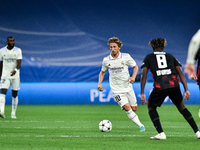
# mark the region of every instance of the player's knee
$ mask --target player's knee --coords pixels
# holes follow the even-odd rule
[[[17,96],[18,91],[14,91],[13,89],[12,93],[12,97],[16,98]]]
[[[131,107],[133,111],[137,111],[137,106],[133,106]]]
[[[181,103],[177,104],[176,105],[176,106],[179,111],[180,112],[181,112],[186,108],[184,102],[182,101]]]
[[[17,97],[17,94],[12,94],[12,97],[15,98]]]
[[[6,95],[7,91],[7,89],[1,89],[1,94],[2,94]]]
[[[129,104],[126,104],[122,107],[126,110],[124,111],[128,111],[132,109],[131,108]]]

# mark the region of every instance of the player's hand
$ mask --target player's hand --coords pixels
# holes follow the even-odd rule
[[[131,77],[127,80],[132,84],[135,82],[135,78]]]
[[[103,91],[104,89],[103,90],[102,85],[98,85],[98,89],[99,91]]]
[[[192,73],[190,76],[190,79],[197,81],[197,76],[195,74],[195,77]]]
[[[141,102],[143,106],[147,103],[146,98],[144,94],[141,94]]]
[[[15,75],[16,73],[15,69],[14,71],[11,72],[10,75],[11,76]]]
[[[189,79],[191,79],[191,77],[195,77],[196,76],[195,71],[196,73],[195,69],[194,64],[186,64],[184,71],[188,76]]]
[[[186,97],[186,101],[189,99],[190,95],[189,91],[185,91],[184,96],[184,100]]]

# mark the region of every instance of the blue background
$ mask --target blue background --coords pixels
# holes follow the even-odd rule
[[[188,45],[191,38],[199,28],[200,22],[200,0],[175,0],[161,1],[157,0],[151,1],[147,0],[133,1],[128,0],[118,1],[97,0],[93,1],[89,0],[17,0],[0,0],[0,47],[6,46],[6,38],[10,35],[14,36],[16,40],[16,46],[21,48],[23,53],[23,58],[21,70],[21,89],[19,93],[21,104],[72,104],[73,101],[76,104],[88,104],[88,90],[91,88],[97,88],[98,75],[101,69],[102,58],[110,54],[110,51],[106,41],[111,37],[116,36],[124,43],[121,52],[129,53],[135,60],[139,68],[146,55],[152,52],[152,48],[147,45],[151,39],[159,37],[166,38],[168,43],[165,49],[165,51],[175,55],[184,67],[187,54]],[[199,93],[198,88],[195,82],[187,79],[187,81],[193,83],[191,94],[195,96]],[[151,82],[153,78],[149,72],[147,80]],[[105,76],[104,81],[108,83],[108,71]],[[139,81],[141,70],[140,68],[137,80]],[[87,92],[83,93],[78,93],[85,90],[87,86]],[[64,95],[69,92],[71,95]]]
[[[16,46],[21,48],[23,52],[23,58],[21,72],[21,81],[24,82],[86,82],[98,80],[98,74],[101,69],[101,63],[104,57],[110,54],[110,51],[106,41],[111,37],[116,36],[123,42],[122,52],[130,53],[140,67],[144,58],[148,53],[152,52],[152,48],[148,46],[148,42],[153,38],[161,37],[167,39],[168,44],[164,51],[174,54],[184,67],[186,58],[188,45],[191,38],[195,32],[199,29],[200,21],[199,17],[200,15],[200,0],[175,0],[161,1],[157,0],[151,1],[147,0],[133,1],[128,0],[118,1],[97,0],[93,1],[89,0],[33,0],[29,1],[25,0],[10,0],[8,1],[0,0],[0,47],[6,46],[6,36],[13,35],[16,39]],[[105,81],[108,81],[108,75],[106,75]]]

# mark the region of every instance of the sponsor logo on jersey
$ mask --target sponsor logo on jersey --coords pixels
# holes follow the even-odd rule
[[[110,70],[121,70],[125,68],[123,67],[116,67],[114,68],[110,68]]]
[[[156,71],[157,75],[157,76],[164,75],[168,75],[172,73],[171,70],[172,69],[166,69],[162,70],[158,70]]]
[[[110,71],[113,73],[121,73],[124,68],[125,67],[115,67],[117,68],[113,67],[115,68],[110,68]]]
[[[6,63],[16,62],[16,59],[8,58],[7,60],[5,57],[4,61],[8,62]]]

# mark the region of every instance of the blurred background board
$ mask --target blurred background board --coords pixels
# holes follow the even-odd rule
[[[7,1],[0,1],[0,47],[6,46],[6,36],[13,35],[16,39],[16,46],[21,48],[23,52],[23,58],[21,72],[21,82],[57,82],[98,81],[98,74],[101,69],[101,63],[104,57],[109,55],[110,51],[107,44],[107,40],[111,37],[116,36],[123,42],[122,52],[130,53],[137,63],[139,67],[147,54],[152,52],[152,48],[148,46],[148,42],[153,38],[161,37],[167,39],[168,44],[165,51],[173,54],[184,66],[186,58],[188,45],[191,38],[195,32],[199,29],[200,21],[199,17],[200,13],[199,9],[200,1],[196,0],[159,1],[150,1],[146,0],[134,1],[125,0],[123,1],[113,1],[97,0],[93,1],[87,0],[35,0],[31,1],[23,0],[11,0]],[[104,81],[108,81],[107,73]],[[150,77],[148,80],[152,80]]]
[[[6,1],[0,0],[0,47],[6,46],[6,38],[11,35],[15,37],[16,41],[16,46],[21,48],[23,53],[23,57],[21,69],[21,89],[19,92],[19,104],[117,104],[109,94],[110,90],[108,82],[108,70],[104,79],[106,92],[101,93],[97,91],[98,76],[101,69],[101,64],[104,57],[110,54],[110,51],[107,42],[110,37],[116,36],[124,43],[121,52],[128,53],[133,57],[140,69],[136,80],[138,83],[133,84],[137,97],[139,105],[140,103],[139,97],[140,89],[139,81],[141,73],[141,64],[145,56],[152,52],[152,48],[148,46],[149,41],[154,38],[161,37],[167,39],[168,44],[164,50],[174,55],[181,63],[184,67],[186,60],[188,46],[191,38],[195,32],[199,29],[200,21],[199,0],[155,1],[144,0],[136,1],[122,0],[124,1],[86,0],[33,0],[29,1],[25,0],[12,0]],[[199,104],[198,97],[199,92],[198,87],[195,82],[187,79],[190,83],[189,88],[192,99],[191,103],[195,104]],[[152,88],[152,83],[153,79],[149,70],[147,79],[150,83],[146,87],[146,93],[147,97]],[[11,104],[11,91],[9,90],[7,96],[7,104]],[[132,69],[130,68],[130,72],[132,75]]]

